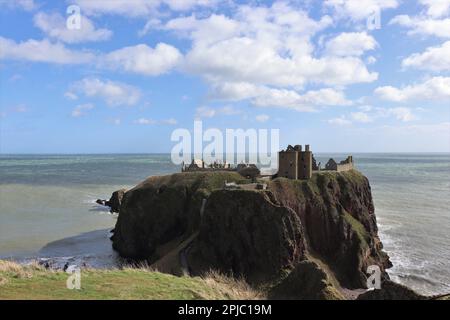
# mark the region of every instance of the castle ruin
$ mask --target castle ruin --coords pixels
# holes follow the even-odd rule
[[[225,162],[223,163],[215,162],[208,165],[202,160],[198,159],[193,159],[190,164],[182,164],[181,172],[189,172],[220,171],[234,171],[247,178],[252,180],[259,176],[260,176],[260,170],[255,164],[251,164],[241,163],[234,167],[229,164]]]
[[[294,145],[296,146],[289,145],[286,149],[279,152],[278,161],[278,170],[277,177],[283,177],[296,180],[303,179],[311,179],[313,172],[322,171],[321,162],[317,163],[311,150],[309,145],[305,145],[305,150],[303,151],[301,145]],[[324,170],[327,171],[335,171],[340,172],[350,170],[354,168],[352,156],[348,156],[346,159],[338,163],[332,158],[326,163]]]
[[[327,170],[338,171],[338,172],[350,170],[354,168],[353,163],[353,158],[352,156],[348,156],[345,160],[341,161],[338,163],[333,159],[332,158],[330,159],[329,160],[325,166],[325,170]]]
[[[285,177],[291,179],[311,179],[313,170],[312,166],[313,162],[312,157],[312,153],[309,145],[305,145],[305,151],[302,151],[302,146],[300,145],[293,146],[289,145],[286,150],[279,151],[278,163],[279,161],[278,172],[278,177]]]

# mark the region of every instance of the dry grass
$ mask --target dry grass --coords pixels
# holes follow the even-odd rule
[[[145,263],[134,265],[127,265],[120,269],[97,270],[93,269],[82,269],[81,290],[67,290],[66,285],[67,275],[64,271],[47,269],[35,263],[23,266],[13,262],[0,260],[0,299],[108,299],[165,299],[170,300],[203,299],[223,300],[232,299],[265,299],[264,295],[250,287],[245,281],[233,279],[216,272],[211,272],[203,277],[175,276],[159,272],[153,267]]]
[[[25,265],[21,265],[17,263],[11,261],[5,260],[0,260],[0,273],[2,273],[11,276],[11,277],[23,279],[32,277],[35,271],[41,271],[45,269],[41,266],[35,261],[29,264]],[[2,275],[0,279],[0,285],[6,284],[8,281],[8,279]]]
[[[254,300],[265,299],[266,295],[261,291],[259,291],[253,288],[243,279],[237,279],[229,277],[220,273],[216,271],[211,271],[201,278],[203,282],[215,292],[220,294],[230,299],[237,300]],[[205,299],[211,299],[211,297],[202,297]]]

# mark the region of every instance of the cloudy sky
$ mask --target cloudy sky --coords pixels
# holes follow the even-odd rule
[[[390,152],[450,152],[450,0],[364,0],[284,1],[152,0],[0,0],[0,153],[93,153],[116,152],[169,152],[173,146],[169,136],[177,128],[192,128],[194,119],[201,119],[205,128],[280,128],[281,145],[310,143],[315,151]],[[81,29],[67,28],[67,7],[74,4],[81,9]]]

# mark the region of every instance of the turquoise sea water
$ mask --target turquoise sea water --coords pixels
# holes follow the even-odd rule
[[[85,255],[105,261],[114,256],[108,238],[108,230],[114,226],[116,217],[94,203],[97,198],[107,199],[113,191],[123,187],[130,188],[148,176],[178,172],[180,167],[171,164],[169,154],[150,155],[0,155],[0,257],[13,257],[17,259],[36,256],[66,256]],[[410,286],[423,293],[430,294],[450,292],[450,154],[353,154],[358,169],[368,176],[372,187],[381,238],[394,264],[389,273],[393,279]],[[323,163],[331,156],[337,159],[344,159],[346,155],[332,154],[317,154],[316,158]]]

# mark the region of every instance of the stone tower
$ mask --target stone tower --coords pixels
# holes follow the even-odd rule
[[[289,145],[286,150],[279,151],[279,160],[278,177],[285,177],[291,179],[310,179],[312,176],[312,153],[309,145],[305,145],[305,151],[302,151],[302,145],[297,145],[293,147]]]

